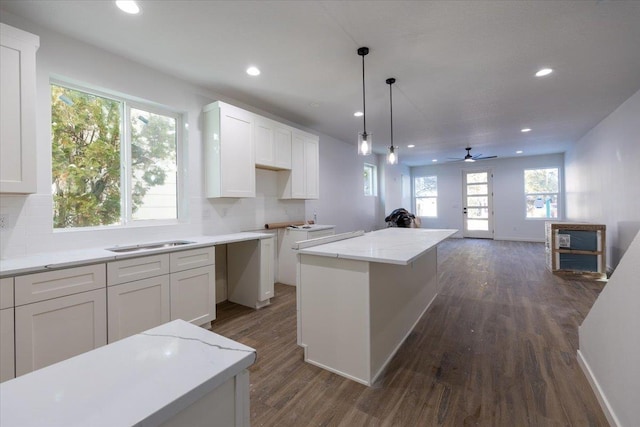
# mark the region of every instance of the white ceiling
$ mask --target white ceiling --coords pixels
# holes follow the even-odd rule
[[[431,164],[431,158],[463,157],[465,146],[472,146],[472,154],[514,156],[518,148],[526,155],[563,152],[640,88],[640,1],[158,1],[140,1],[143,13],[134,17],[121,13],[111,1],[0,1],[1,9],[210,89],[222,95],[253,106],[354,145],[363,122],[352,114],[362,108],[361,58],[355,50],[364,45],[371,49],[366,58],[367,131],[373,132],[375,151],[382,152],[389,143],[389,86],[384,82],[389,76],[398,79],[393,87],[394,141],[400,148],[400,161],[409,165]],[[556,71],[546,78],[534,78],[535,71],[548,66]],[[252,78],[244,73],[249,65],[258,65],[263,74]],[[525,126],[534,129],[528,134],[519,132]]]

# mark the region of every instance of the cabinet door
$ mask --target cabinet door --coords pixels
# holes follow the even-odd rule
[[[109,287],[107,296],[108,306],[108,339],[110,343],[160,325],[170,321],[170,275],[164,275]]]
[[[0,24],[1,39],[0,54],[0,115],[2,122],[0,129],[0,193],[36,193],[36,136],[35,132],[36,106],[36,71],[35,54],[39,44],[39,37],[4,24]]]
[[[276,152],[274,144],[274,128],[273,124],[261,118],[256,118],[254,130],[255,146],[255,154],[256,152],[255,161],[256,165],[270,167],[275,167],[275,152]]]
[[[15,332],[16,376],[21,375],[91,350],[106,344],[107,340],[106,307],[106,293],[104,289],[100,289],[21,306],[15,308]]]
[[[204,325],[215,319],[215,267],[213,265],[187,270],[175,273],[171,273],[170,295],[171,315],[171,320],[180,319],[199,325]]]
[[[253,135],[254,117],[252,113],[222,102],[215,102],[204,107],[204,166],[206,195],[211,198],[228,197],[255,197],[255,156]]]
[[[0,310],[0,382],[10,379],[15,377],[14,331],[14,308],[8,308]]]
[[[303,136],[299,134],[294,134],[292,138],[292,148],[291,152],[292,157],[291,174],[291,198],[298,199],[304,199],[306,196],[305,171],[305,166],[304,149],[305,145]]]
[[[292,134],[291,129],[276,125],[274,129],[275,162],[275,168],[281,169],[290,170],[292,161]]]
[[[318,140],[313,138],[307,137],[304,142],[304,153],[305,175],[305,199],[319,199],[319,147]]]
[[[274,238],[260,239],[261,250],[260,257],[260,278],[258,299],[262,301],[266,300],[274,296],[274,269],[273,254],[275,249],[274,244]]]

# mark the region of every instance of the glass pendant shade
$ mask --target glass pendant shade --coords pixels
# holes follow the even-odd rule
[[[389,150],[387,157],[387,163],[390,165],[394,165],[398,163],[398,156],[396,152],[396,147],[390,145]]]
[[[365,156],[371,154],[372,150],[372,137],[371,133],[363,132],[358,132],[358,154]]]

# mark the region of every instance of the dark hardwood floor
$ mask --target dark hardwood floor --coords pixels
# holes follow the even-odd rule
[[[213,331],[257,349],[258,359],[251,369],[251,426],[592,426],[608,425],[593,393],[576,360],[579,326],[603,287],[601,282],[569,281],[553,275],[546,269],[543,244],[483,240],[451,239],[437,248],[441,291],[374,387],[367,387],[305,363],[302,349],[296,345],[296,315],[295,288],[276,283],[276,296],[269,307],[257,311],[227,302],[218,305],[217,319],[212,326]]]

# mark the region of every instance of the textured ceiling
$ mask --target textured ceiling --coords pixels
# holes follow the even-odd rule
[[[363,120],[352,115],[362,108],[361,57],[355,52],[360,45],[371,48],[366,59],[367,130],[373,132],[375,151],[382,152],[389,143],[389,88],[384,80],[393,76],[394,141],[400,148],[400,161],[410,165],[430,164],[432,158],[462,157],[466,146],[473,147],[472,154],[515,156],[515,150],[523,150],[525,155],[563,152],[640,88],[640,1],[200,1],[140,1],[144,13],[131,17],[117,10],[112,1],[1,1],[0,9],[197,84],[354,145]],[[263,73],[255,79],[243,73],[250,63],[259,66]],[[540,67],[552,67],[556,72],[545,78],[533,77]],[[519,131],[524,126],[533,130],[525,135]]]

